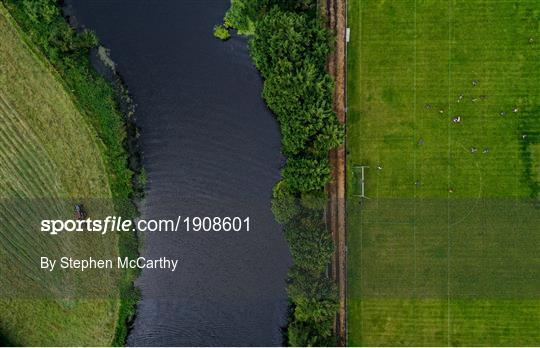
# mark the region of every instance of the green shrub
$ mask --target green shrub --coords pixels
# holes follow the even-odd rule
[[[257,23],[255,34],[250,43],[253,60],[263,77],[267,78],[273,73],[278,61],[283,60],[290,62],[294,70],[304,67],[306,62],[310,62],[316,66],[317,71],[324,75],[327,56],[331,50],[329,44],[330,38],[329,33],[321,24],[319,20],[311,18],[305,14],[283,11],[275,7]]]
[[[277,222],[284,224],[290,221],[300,212],[300,208],[298,204],[298,200],[294,193],[290,189],[284,181],[280,181],[274,186],[272,200],[272,205],[271,209]]]
[[[301,193],[301,206],[307,209],[316,210],[320,211],[326,208],[327,201],[327,197],[326,193],[322,190],[317,190],[319,191],[315,191],[305,192]]]
[[[317,329],[319,325],[312,322],[306,322],[295,320],[289,324],[287,332],[287,341],[289,346],[294,347],[328,347],[335,346],[336,343],[332,335],[321,335]]]
[[[289,244],[291,252],[295,265],[305,270],[319,274],[323,273],[328,265],[334,250],[333,242],[330,234],[326,229],[322,214],[306,212],[303,217],[295,219],[292,223],[286,225],[284,229],[286,238]]]
[[[224,41],[229,39],[230,38],[230,34],[228,29],[222,25],[216,25],[214,28],[213,34],[215,37],[220,39]]]
[[[224,23],[227,28],[236,28],[239,35],[250,35],[254,34],[255,28],[255,23],[260,14],[262,9],[265,5],[266,0],[232,0],[230,9],[226,13],[224,17]]]
[[[337,287],[324,273],[318,274],[314,274],[294,265],[290,271],[288,292],[291,300],[294,304],[294,321],[300,322],[309,323],[312,330],[321,338],[327,338],[332,337],[333,322],[338,308]]]
[[[329,76],[318,71],[315,65],[308,62],[302,67],[294,70],[289,62],[280,59],[276,68],[277,72],[273,73],[266,79],[263,89],[263,96],[270,109],[274,112],[281,126],[283,153],[287,156],[292,156],[303,154],[325,157],[330,149],[340,144],[343,134],[342,127],[339,123],[332,109],[332,99],[333,83]]]
[[[293,158],[289,158],[286,163],[282,171],[282,176],[292,190],[300,192],[307,192],[322,189],[330,180],[330,171],[328,159]]]

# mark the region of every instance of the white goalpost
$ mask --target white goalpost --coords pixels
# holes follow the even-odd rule
[[[369,199],[365,194],[365,170],[370,167],[369,166],[363,165],[353,165],[353,169],[354,169],[356,175],[358,175],[358,171],[359,169],[361,173],[360,178],[360,187],[361,189],[359,194],[354,195],[361,198]]]

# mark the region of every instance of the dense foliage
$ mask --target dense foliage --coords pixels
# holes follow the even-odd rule
[[[231,0],[231,6],[224,19],[225,26],[231,28],[236,28],[239,34],[250,35],[254,34],[256,25],[261,19],[265,17],[267,10],[271,9],[274,6],[286,11],[299,12],[303,12],[312,16],[315,14],[316,8],[316,1],[310,0]]]
[[[224,41],[228,40],[230,38],[230,34],[228,30],[225,26],[221,25],[216,25],[214,28],[213,34],[215,37],[220,39]]]
[[[337,289],[326,273],[334,248],[331,236],[326,229],[324,215],[326,200],[324,189],[331,178],[327,152],[341,143],[343,136],[343,130],[332,109],[333,81],[326,71],[327,56],[330,52],[330,35],[316,16],[316,2],[309,0],[233,0],[231,9],[225,15],[225,25],[236,28],[240,34],[249,34],[252,59],[264,79],[263,98],[278,120],[282,137],[282,150],[287,159],[282,171],[282,179],[273,190],[272,209],[276,220],[283,225],[295,264],[289,273],[288,291],[291,304],[291,314],[286,336],[290,346],[314,346],[335,345],[332,329],[337,309]]]
[[[2,0],[7,8],[30,40],[37,46],[59,74],[67,89],[71,91],[75,98],[75,102],[90,125],[92,125],[103,144],[102,155],[107,168],[112,194],[118,214],[126,218],[135,216],[136,212],[131,200],[135,194],[132,183],[133,173],[128,167],[129,156],[126,147],[129,115],[124,116],[118,107],[126,93],[114,88],[91,67],[88,57],[89,49],[96,46],[98,42],[97,37],[90,31],[77,32],[71,28],[62,15],[58,0]],[[132,284],[136,271],[125,272],[122,284],[120,284],[121,300],[120,313],[114,345],[123,345],[127,330],[126,319],[134,315],[137,294]],[[122,233],[119,240],[119,252],[121,256],[136,257],[137,251],[136,235]]]

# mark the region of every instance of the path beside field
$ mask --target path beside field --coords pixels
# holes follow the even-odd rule
[[[333,179],[327,188],[329,195],[327,222],[333,237],[335,249],[331,267],[331,275],[338,285],[339,297],[339,312],[336,319],[335,330],[339,346],[347,346],[346,303],[347,274],[346,267],[346,222],[345,185],[346,167],[345,146],[343,145],[329,152],[329,156]],[[334,109],[339,120],[342,124],[346,124],[346,50],[345,46],[346,14],[346,0],[327,0],[321,5],[327,18],[329,27],[336,35],[335,49],[328,62],[328,70],[335,82],[334,98]]]

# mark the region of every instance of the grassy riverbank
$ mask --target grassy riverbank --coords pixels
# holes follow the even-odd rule
[[[538,162],[534,150],[539,142],[540,33],[538,26],[540,7],[537,1],[465,1],[423,2],[412,0],[384,3],[367,0],[350,0],[349,23],[351,30],[349,49],[348,175],[349,213],[349,345],[467,346],[472,345],[539,345],[540,303],[538,299],[538,211],[531,200],[538,199]],[[367,199],[360,204],[360,171],[354,168],[359,165],[368,165],[365,181]]]
[[[5,166],[2,181],[8,183],[1,193],[3,198],[16,199],[25,209],[14,209],[12,204],[2,207],[9,236],[5,236],[3,269],[10,269],[9,281],[2,283],[4,293],[17,291],[13,300],[8,295],[0,314],[1,332],[11,343],[27,345],[99,345],[122,344],[127,331],[126,319],[133,314],[136,297],[132,284],[136,272],[105,275],[87,273],[64,281],[85,299],[61,301],[54,297],[45,299],[42,292],[37,295],[31,290],[27,295],[24,290],[42,286],[45,293],[57,291],[47,286],[57,287],[59,279],[47,278],[36,270],[28,271],[29,262],[39,262],[39,255],[58,255],[67,252],[79,255],[90,253],[94,256],[135,255],[137,250],[136,236],[123,234],[118,237],[104,238],[52,239],[24,226],[24,220],[36,222],[48,216],[71,217],[73,200],[84,200],[93,217],[108,215],[134,216],[135,210],[132,204],[132,172],[127,168],[128,156],[124,148],[126,136],[125,122],[117,106],[118,94],[107,82],[93,71],[88,60],[88,48],[97,42],[92,34],[76,34],[67,24],[61,15],[56,1],[6,1],[2,5],[2,61],[7,69],[3,68],[1,81],[4,144],[0,149],[9,165]],[[36,199],[47,198],[47,202],[35,203]]]

